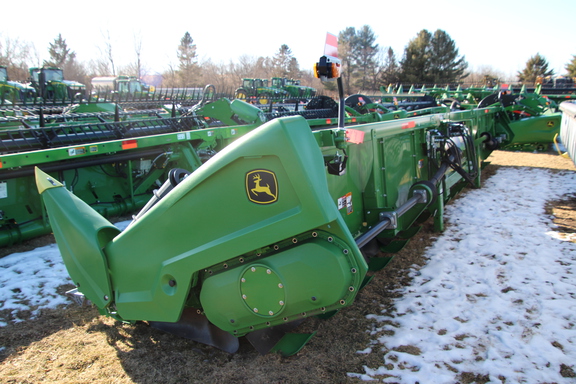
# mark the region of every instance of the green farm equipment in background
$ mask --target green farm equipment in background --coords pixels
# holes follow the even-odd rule
[[[263,105],[268,104],[271,102],[280,102],[290,95],[286,90],[272,86],[270,87],[267,79],[260,79],[244,78],[242,81],[242,86],[235,90],[234,98]]]
[[[36,98],[36,92],[34,88],[26,84],[18,83],[20,82],[9,81],[7,73],[7,68],[3,66],[0,66],[0,106],[11,106],[19,104],[30,104],[34,102]]]
[[[0,130],[10,130],[19,129],[59,127],[84,124],[93,123],[101,123],[125,121],[139,119],[149,119],[152,117],[171,117],[171,112],[165,108],[135,109],[125,110],[115,103],[92,103],[72,104],[58,108],[54,107],[44,107],[36,105],[31,105],[25,109],[21,106],[11,109],[4,109],[0,118]],[[0,133],[0,137],[6,137],[6,132]],[[45,144],[49,146],[49,139]]]
[[[118,112],[113,109],[106,113],[70,114],[68,123],[62,121],[50,122],[50,116],[45,116],[46,124],[39,126],[0,129],[0,246],[6,246],[51,232],[50,223],[40,199],[34,188],[33,169],[35,165],[53,173],[65,182],[68,188],[106,217],[128,214],[141,208],[152,195],[152,191],[165,179],[170,168],[177,167],[195,169],[216,151],[256,125],[262,124],[263,115],[258,108],[239,101],[219,100],[198,105],[177,116],[172,113],[157,111],[146,111]],[[225,121],[231,126],[224,129],[208,129],[216,122]]]
[[[90,97],[96,100],[115,101],[130,99],[144,99],[154,93],[155,89],[133,76],[108,76],[106,77],[96,77],[91,80],[91,86],[92,88]]]
[[[0,194],[29,217],[12,226],[49,221],[76,290],[73,296],[88,298],[103,314],[125,322],[146,321],[158,328],[234,353],[239,347],[238,337],[245,337],[260,353],[277,352],[287,356],[298,352],[314,333],[291,333],[306,317],[327,317],[352,304],[359,291],[370,281],[370,272],[383,268],[429,218],[442,231],[444,206],[466,186],[480,187],[482,169],[491,151],[503,146],[530,142],[541,133],[559,129],[560,114],[528,105],[508,105],[508,100],[497,95],[478,108],[434,107],[423,112],[387,110],[373,101],[367,110],[356,109],[360,96],[345,105],[338,60],[323,55],[314,71],[323,80],[337,80],[340,94],[337,117],[307,119],[302,116],[278,117],[266,122],[261,110],[240,100],[223,99],[202,104],[177,117],[107,124],[100,130],[74,127],[74,133],[37,131],[28,138],[1,141],[12,154],[1,156],[1,178],[17,181],[0,185]],[[141,209],[123,232],[102,216],[120,213]],[[51,149],[19,153],[21,147],[45,144],[40,138],[51,140]],[[516,113],[533,108],[533,114]],[[10,224],[4,211],[4,228]],[[35,181],[39,192],[31,191]]]
[[[37,94],[42,100],[42,102],[59,103],[63,104],[76,102],[80,102],[86,98],[86,86],[76,81],[64,80],[63,70],[55,67],[46,67],[38,68],[34,67],[29,69],[31,85],[36,89]]]
[[[301,85],[299,80],[277,77],[273,77],[271,80],[271,84],[272,88],[282,89],[288,92],[290,99],[298,101],[306,101],[310,99],[315,96],[317,92],[315,88],[310,87]]]

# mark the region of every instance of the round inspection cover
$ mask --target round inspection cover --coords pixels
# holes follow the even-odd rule
[[[285,302],[285,290],[283,282],[277,274],[269,267],[262,265],[253,265],[247,268],[241,276],[240,287],[242,298],[250,311],[256,314],[267,317],[275,316],[283,309]]]

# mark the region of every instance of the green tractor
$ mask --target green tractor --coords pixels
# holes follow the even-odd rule
[[[7,72],[7,68],[3,66],[0,66],[0,105],[15,104],[23,103],[23,104],[35,102],[36,94],[34,88],[28,85],[8,80]]]
[[[282,89],[288,92],[290,96],[297,100],[306,100],[310,99],[315,96],[317,92],[315,88],[300,85],[300,80],[288,79],[289,78],[272,77],[272,88]]]
[[[290,95],[287,91],[280,88],[272,87],[268,87],[268,79],[258,79],[244,78],[241,86],[235,92],[235,98],[238,99],[249,102],[256,102],[263,105],[268,104],[272,101],[281,101]]]
[[[139,99],[147,97],[154,92],[155,88],[147,85],[139,79],[133,76],[126,76],[124,75],[120,76],[94,77],[91,82],[92,90],[92,97],[100,98],[104,96],[105,100],[107,94],[112,94],[117,95],[122,99],[130,98],[133,99]]]
[[[56,103],[64,103],[79,102],[86,98],[86,89],[85,85],[75,81],[64,80],[63,70],[55,67],[44,67],[40,68],[34,67],[29,69],[31,85],[34,87],[37,93],[45,102],[50,101]]]

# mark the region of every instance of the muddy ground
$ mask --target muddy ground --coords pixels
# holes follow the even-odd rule
[[[36,319],[8,325],[0,329],[0,346],[7,346],[0,353],[0,381],[4,383],[37,383],[41,381],[65,383],[338,383],[353,383],[361,380],[347,377],[347,372],[363,372],[363,366],[375,367],[382,365],[384,352],[373,351],[369,354],[359,354],[355,351],[366,349],[370,339],[367,331],[372,324],[365,315],[379,312],[383,309],[392,311],[397,288],[410,284],[409,267],[424,264],[423,251],[432,242],[432,223],[428,222],[420,233],[394,259],[384,270],[377,273],[372,281],[359,295],[355,303],[328,320],[309,319],[296,330],[300,332],[317,332],[315,337],[295,356],[284,358],[274,354],[260,356],[246,340],[241,340],[240,351],[232,355],[213,348],[155,330],[144,323],[127,325],[99,315],[95,308],[72,305],[58,310],[46,310]],[[488,177],[503,166],[537,167],[576,171],[572,161],[552,153],[542,154],[497,151],[488,160],[492,162],[484,171],[484,177]],[[576,234],[576,199],[572,198],[558,202],[551,202],[548,208],[564,232]],[[3,252],[10,253],[40,246],[52,240],[49,235]],[[461,383],[481,382],[473,375],[469,378],[463,377]],[[71,286],[61,286],[63,293]]]

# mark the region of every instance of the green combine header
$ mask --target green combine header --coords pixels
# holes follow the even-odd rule
[[[339,74],[341,65],[335,57],[323,56],[315,67],[316,75],[326,81],[338,81],[340,97],[335,117],[303,116],[314,111],[312,107],[303,114],[267,120],[259,109],[240,100],[224,99],[202,103],[179,116],[48,130],[30,130],[27,135],[12,132],[2,140],[4,154],[0,159],[3,197],[14,204],[4,207],[3,242],[16,241],[28,224],[32,233],[52,229],[76,289],[72,295],[90,300],[103,314],[124,322],[148,321],[153,326],[233,353],[239,348],[239,337],[245,337],[260,353],[277,352],[288,355],[298,352],[313,334],[293,332],[303,320],[313,316],[325,318],[352,304],[374,271],[383,268],[427,220],[433,220],[436,230],[442,230],[444,206],[465,186],[480,187],[481,174],[487,158],[494,149],[551,139],[559,128],[560,116],[543,101],[523,102],[520,96],[497,94],[470,108],[440,105],[416,111],[397,111],[357,94],[346,103]],[[103,216],[135,210],[139,210],[126,230],[121,231]],[[20,220],[11,220],[10,209],[19,210]]]

